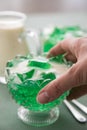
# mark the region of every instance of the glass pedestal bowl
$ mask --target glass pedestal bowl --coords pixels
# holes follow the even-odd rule
[[[56,78],[56,73],[55,75],[54,70],[51,64],[46,58],[40,57],[33,57],[33,58],[29,56],[23,57],[25,56],[17,56],[12,60],[8,61],[6,67],[6,76],[7,86],[12,96],[12,97],[16,102],[16,103],[20,105],[19,109],[18,110],[18,117],[25,123],[34,126],[44,126],[49,125],[56,121],[58,119],[59,115],[59,110],[58,106],[65,98],[68,94],[68,92],[66,92],[56,100],[46,104],[41,104],[37,102],[36,97],[39,91],[47,84]]]

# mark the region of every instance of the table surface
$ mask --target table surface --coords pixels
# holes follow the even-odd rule
[[[37,127],[33,127],[25,124],[21,121],[18,119],[17,112],[18,105],[12,99],[10,95],[6,86],[7,85],[0,84],[0,130],[30,130],[34,130],[38,129]],[[87,15],[83,13],[79,14],[43,14],[29,15],[28,18],[26,25],[26,27],[31,28],[38,29],[42,29],[44,27],[50,25],[48,24],[55,25],[77,25],[77,24],[84,27],[87,27]],[[47,129],[54,130],[78,130],[76,129],[83,130],[87,130],[87,123],[83,124],[80,123],[75,120],[66,107],[63,103],[59,106],[60,110],[60,115],[58,120],[53,124],[49,126],[44,127],[40,127],[39,129],[42,130],[49,130]],[[81,103],[82,103],[87,106],[87,96],[84,96],[78,99]]]

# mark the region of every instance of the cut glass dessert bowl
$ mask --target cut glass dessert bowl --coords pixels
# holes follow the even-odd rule
[[[65,99],[69,92],[66,92],[63,94],[57,99],[49,103],[45,104],[41,104],[38,102],[37,102],[36,98],[39,91],[50,82],[55,79],[59,75],[55,73],[57,72],[56,71],[52,61],[49,60],[44,57],[38,56],[39,57],[25,56],[16,56],[14,59],[7,62],[5,72],[6,70],[6,76],[7,86],[12,97],[16,102],[20,106],[18,110],[18,116],[21,120],[27,124],[34,126],[44,126],[49,125],[56,121],[58,119],[59,115],[59,110],[58,105]],[[59,74],[60,75],[61,71]]]

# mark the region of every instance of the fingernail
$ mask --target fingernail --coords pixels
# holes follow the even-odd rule
[[[49,58],[53,57],[53,55],[49,53],[48,52],[47,58]]]
[[[38,102],[43,104],[48,102],[50,98],[47,92],[45,92],[41,93],[39,96],[38,94],[37,100]]]

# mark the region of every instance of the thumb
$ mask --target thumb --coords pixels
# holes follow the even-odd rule
[[[78,64],[77,63],[75,64],[65,73],[58,78],[54,80],[48,84],[38,93],[37,97],[37,101],[43,104],[46,103],[47,103],[56,99],[57,98],[66,91],[74,87],[79,85],[79,83],[77,79],[78,79],[78,72],[76,71],[77,69]]]

